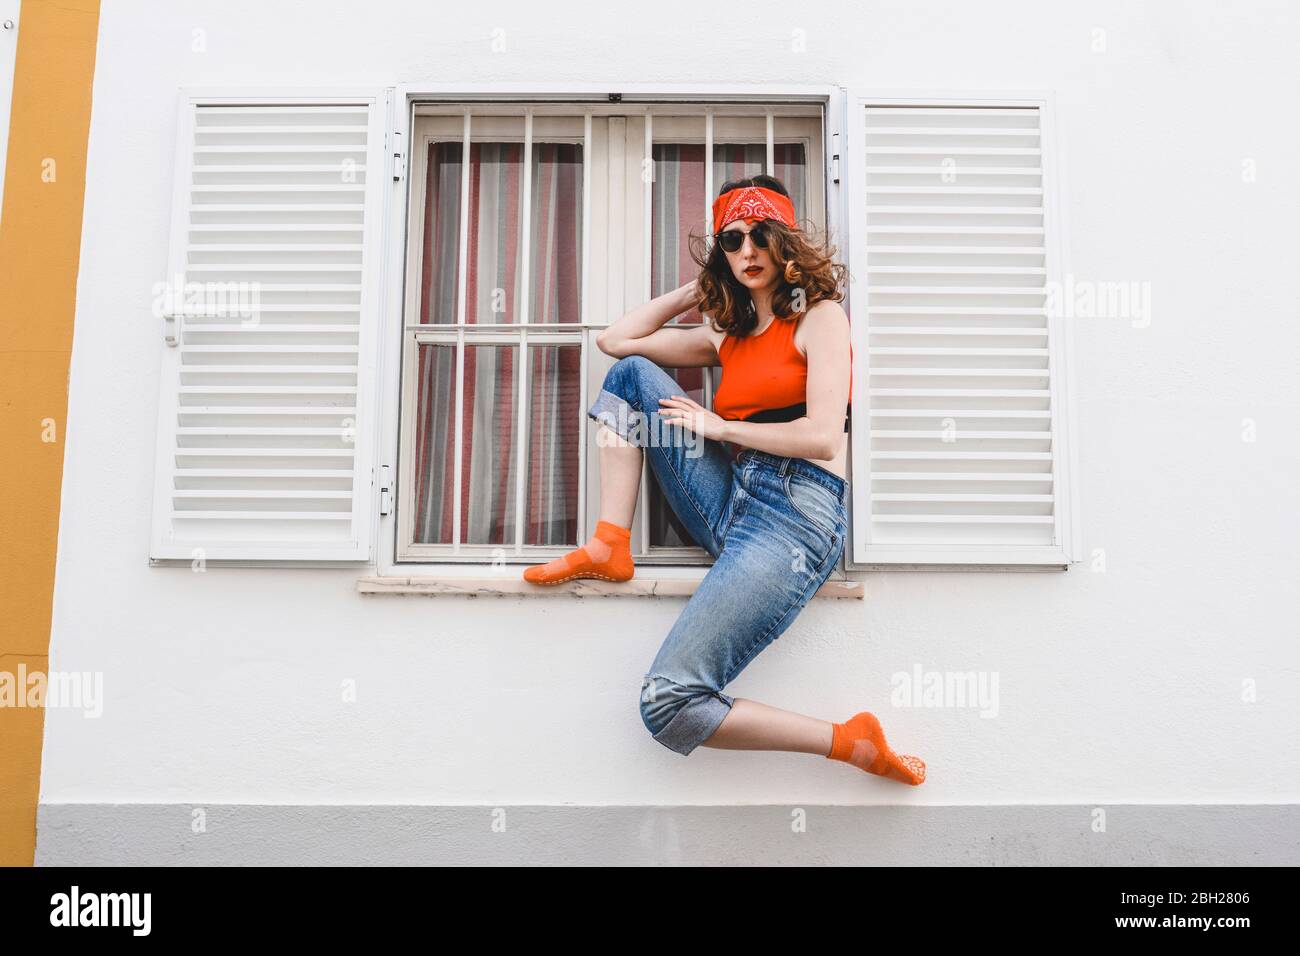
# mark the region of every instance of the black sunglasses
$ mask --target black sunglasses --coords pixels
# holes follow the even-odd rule
[[[725,230],[716,234],[715,238],[726,252],[733,253],[739,250],[742,246],[746,233],[740,230]],[[748,234],[757,248],[769,248],[769,234],[763,221],[752,226]]]

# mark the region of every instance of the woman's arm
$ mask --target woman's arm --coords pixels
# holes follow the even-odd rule
[[[698,367],[718,364],[717,352],[709,336],[710,330],[707,324],[660,328],[670,320],[697,305],[697,283],[693,280],[678,289],[665,293],[630,311],[596,335],[597,346],[605,353],[618,358],[633,354],[642,355],[660,365],[668,367]]]
[[[823,440],[809,429],[809,417],[803,417],[789,422],[752,422],[723,419],[720,440],[740,446],[766,452],[779,457],[794,457],[824,460],[832,458],[834,453],[827,453]]]

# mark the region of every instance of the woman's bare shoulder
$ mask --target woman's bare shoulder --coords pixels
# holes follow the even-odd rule
[[[836,321],[841,318],[845,321],[849,320],[847,314],[840,302],[830,299],[821,299],[812,305],[808,311],[807,316],[819,316],[818,321]]]
[[[796,327],[794,339],[796,345],[800,352],[807,354],[805,332],[812,322],[821,326],[843,322],[846,327],[848,323],[848,315],[839,302],[828,299],[822,299],[812,305],[800,319]]]

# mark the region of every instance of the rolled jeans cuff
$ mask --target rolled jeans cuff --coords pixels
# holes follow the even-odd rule
[[[602,388],[594,402],[588,410],[589,417],[607,426],[625,440],[635,444],[632,414],[635,410],[626,399],[606,389]]]
[[[673,717],[653,738],[667,748],[683,755],[688,755],[698,746],[711,737],[730,711],[735,698],[720,692],[713,692],[702,694],[687,701],[679,708]]]

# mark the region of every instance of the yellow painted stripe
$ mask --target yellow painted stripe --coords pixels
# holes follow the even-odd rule
[[[18,21],[18,40],[0,230],[0,286],[5,302],[0,314],[0,440],[5,465],[0,471],[0,608],[0,681],[16,679],[22,665],[27,673],[46,670],[48,662],[73,323],[82,223],[89,122],[100,0],[23,0]],[[31,865],[34,859],[44,719],[43,708],[0,705],[0,865]]]

